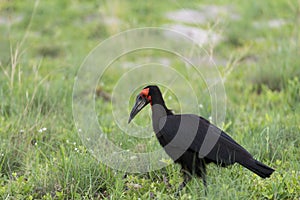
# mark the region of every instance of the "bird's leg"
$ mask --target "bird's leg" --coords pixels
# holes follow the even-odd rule
[[[207,189],[206,174],[206,168],[205,163],[201,162],[201,165],[203,165],[199,167],[200,171],[200,175],[202,179],[203,182],[205,195],[207,195]]]
[[[207,188],[206,175],[204,172],[202,175],[202,179],[204,187],[205,197],[207,194],[208,189]]]
[[[179,186],[176,193],[175,194],[176,197],[179,196],[180,191],[181,191],[192,178],[192,177],[186,170],[182,169],[181,170],[182,174],[183,172],[184,179],[183,181]]]
[[[127,191],[128,189],[127,182],[126,178],[127,180],[127,173],[126,171],[122,178],[123,179],[125,179],[125,183],[124,181],[125,185],[124,190]]]
[[[203,176],[202,178],[203,182],[205,195],[207,195],[207,190],[208,192],[206,180],[206,176]]]

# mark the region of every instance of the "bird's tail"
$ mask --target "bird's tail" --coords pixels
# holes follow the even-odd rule
[[[242,161],[239,162],[240,164],[253,172],[263,178],[268,178],[275,170],[264,164],[252,158],[248,159],[246,159]]]

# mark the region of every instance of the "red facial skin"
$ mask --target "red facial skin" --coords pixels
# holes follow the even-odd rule
[[[150,103],[152,107],[151,95],[150,97],[149,92],[149,88],[146,88],[142,90],[140,94],[142,97],[146,97]]]

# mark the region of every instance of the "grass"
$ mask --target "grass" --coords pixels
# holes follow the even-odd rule
[[[212,2],[204,1],[191,3],[187,1],[154,1],[142,3],[137,1],[72,1],[36,1],[31,3],[17,0],[0,2],[0,64],[1,68],[0,79],[0,195],[1,199],[171,199],[182,179],[179,166],[170,165],[162,169],[143,174],[127,174],[110,168],[95,159],[79,138],[73,119],[72,108],[72,91],[76,73],[87,54],[100,42],[112,35],[130,28],[150,26],[163,26],[174,23],[165,17],[166,12],[184,8],[196,9]],[[300,148],[299,134],[300,106],[299,36],[300,2],[280,0],[276,1],[242,2],[238,1],[218,0],[215,5],[231,6],[239,16],[238,20],[225,19],[218,22],[211,21],[199,27],[209,27],[223,34],[224,40],[213,48],[213,55],[227,61],[218,67],[225,82],[227,101],[226,119],[224,127],[228,133],[258,159],[277,169],[270,179],[263,180],[240,166],[236,165],[223,169],[212,165],[208,165],[208,197],[204,196],[201,179],[194,178],[182,192],[181,199],[300,199],[300,166],[299,162]],[[114,64],[100,84],[102,89],[109,94],[113,91],[115,84],[126,70],[117,67],[126,61],[137,62],[150,57],[155,59],[166,58],[198,89],[196,93],[204,107],[196,112],[207,118],[210,116],[211,106],[205,84],[195,76],[188,76],[194,73],[192,69],[186,68],[175,56],[160,52],[145,52],[135,53],[129,60],[121,59]],[[160,146],[154,137],[148,139],[136,138],[126,134],[113,122],[110,113],[112,105],[100,97],[96,99],[96,107],[101,125],[108,137],[121,147],[138,152],[146,152]],[[166,103],[178,113],[181,109],[177,99],[171,91],[166,96]],[[281,28],[268,27],[268,21],[281,18],[286,22]],[[104,22],[107,17],[117,19],[114,23],[108,24]],[[184,94],[184,88],[178,87],[178,97]],[[135,122],[142,125],[142,116]],[[148,117],[146,110],[143,116]]]

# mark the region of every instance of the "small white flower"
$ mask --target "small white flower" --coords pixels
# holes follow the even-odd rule
[[[3,155],[5,154],[1,153],[1,157],[5,156]]]
[[[42,133],[44,131],[41,129],[39,129],[38,132]]]
[[[37,146],[37,142],[35,142],[34,145]]]
[[[76,146],[74,150],[78,153],[79,153],[79,150]]]
[[[212,121],[212,116],[209,116],[208,120],[211,121]]]
[[[44,127],[43,126],[42,131],[46,131],[47,129],[48,128]]]
[[[66,143],[69,143],[69,140],[67,138]]]
[[[79,127],[78,132],[82,132],[82,128],[81,130]]]
[[[74,142],[73,145],[76,145],[76,142]]]
[[[199,104],[199,108],[203,108],[203,104]]]
[[[22,129],[18,132],[22,133],[26,132]]]

